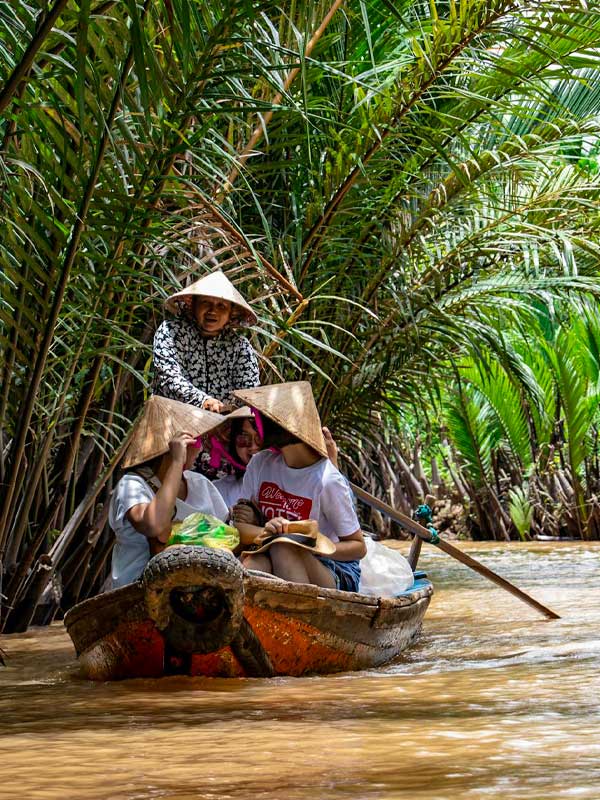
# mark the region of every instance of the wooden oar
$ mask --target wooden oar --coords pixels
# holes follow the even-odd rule
[[[501,576],[446,541],[439,538],[435,538],[429,530],[414,520],[395,509],[354,484],[349,484],[357,497],[371,507],[385,514],[424,541],[434,544],[446,553],[493,582],[539,611],[550,619],[561,619],[559,615],[536,600]]]

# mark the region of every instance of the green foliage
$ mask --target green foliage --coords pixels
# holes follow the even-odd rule
[[[479,485],[485,485],[492,477],[492,455],[494,448],[498,443],[498,431],[491,407],[479,393],[475,392],[469,398],[465,393],[457,395],[454,400],[447,402],[444,417],[450,439],[469,475],[470,479]]]
[[[548,460],[555,450],[568,468],[567,474],[574,498],[569,512],[576,519],[579,535],[585,535],[588,518],[585,495],[596,492],[598,477],[596,466],[597,426],[600,421],[598,376],[600,367],[598,344],[598,312],[592,304],[574,302],[559,309],[561,321],[552,323],[546,316],[542,318],[543,325],[532,324],[527,330],[511,330],[505,334],[506,356],[501,363],[485,356],[463,360],[460,371],[461,383],[448,387],[447,396],[462,398],[457,407],[451,404],[443,409],[443,417],[454,452],[476,486],[488,492],[490,484],[500,484],[500,468],[509,469],[513,481],[544,477],[544,472],[551,476],[557,464]],[[514,488],[509,488],[506,498],[514,524],[522,535],[517,509],[524,503]],[[480,420],[494,419],[495,435],[484,436]],[[473,469],[478,464],[486,465],[486,469]],[[477,416],[472,412],[477,398]]]
[[[495,432],[494,441],[504,441],[508,447],[512,456],[526,473],[531,469],[532,463],[531,443],[527,415],[527,409],[522,399],[522,391],[519,385],[515,384],[508,373],[496,362],[487,360],[484,356],[477,364],[461,370],[461,380],[468,381],[471,386],[477,389],[479,394],[483,396],[486,405],[493,415]]]
[[[509,511],[510,517],[521,539],[527,540],[533,519],[534,509],[527,495],[526,489],[521,487],[513,487],[509,493]]]

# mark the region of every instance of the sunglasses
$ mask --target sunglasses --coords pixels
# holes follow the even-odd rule
[[[242,447],[250,447],[253,443],[260,447],[262,444],[262,439],[257,435],[252,435],[244,433],[240,433],[235,436],[235,445]]]

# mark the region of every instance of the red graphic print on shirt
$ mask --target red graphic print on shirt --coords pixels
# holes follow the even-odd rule
[[[291,494],[284,491],[274,483],[270,482],[263,482],[260,487],[258,497],[258,503],[261,510],[267,520],[277,517],[283,517],[289,520],[298,520],[309,519],[312,506],[312,499]]]

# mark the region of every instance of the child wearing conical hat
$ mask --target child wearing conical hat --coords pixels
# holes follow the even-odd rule
[[[115,487],[109,509],[109,524],[115,534],[116,539],[112,554],[111,582],[114,589],[138,579],[150,557],[152,543],[166,543],[174,522],[183,520],[192,513],[201,512],[226,521],[229,511],[219,492],[205,476],[191,470],[198,453],[197,438],[224,421],[220,415],[169,399],[153,396],[147,402],[130,444],[123,458],[122,467],[128,470]]]
[[[221,270],[217,270],[200,279],[185,289],[170,296],[165,303],[167,309],[177,314],[177,318],[165,320],[158,328],[154,338],[154,394],[191,404],[209,411],[221,413],[232,403],[233,390],[259,386],[259,371],[257,357],[248,339],[237,332],[236,327],[254,325],[257,321],[256,314]]]
[[[241,496],[244,475],[251,458],[263,448],[262,438],[257,430],[253,414],[248,407],[244,406],[227,415],[224,427],[224,441],[219,438],[216,442],[222,449],[224,459],[231,464],[231,472],[213,481],[213,485],[218,489],[228,507],[231,508],[237,503]],[[215,447],[215,440],[210,444]]]
[[[217,440],[216,445],[221,452],[225,451],[225,458],[232,466],[232,472],[212,481],[213,485],[218,489],[229,508],[233,508],[242,496],[243,478],[251,458],[263,448],[262,436],[258,431],[253,413],[248,406],[243,406],[228,415]],[[337,468],[338,464],[337,458],[338,452],[337,444],[328,429],[324,427],[323,432],[329,459]],[[209,450],[215,447],[214,439],[209,445]]]
[[[292,382],[236,392],[236,396],[253,408],[266,449],[254,455],[248,465],[243,479],[242,494],[247,503],[239,503],[234,509],[234,521],[264,525],[268,538],[266,547],[244,557],[245,567],[270,573],[289,581],[312,584],[349,591],[358,591],[360,578],[360,560],[366,553],[366,547],[354,507],[348,483],[328,457],[327,445],[310,386],[307,382]],[[311,552],[305,536],[294,532],[292,523],[300,520],[315,520],[320,533],[329,539],[330,546],[327,556],[319,555],[319,549]],[[261,519],[255,516],[253,505],[260,511]]]

